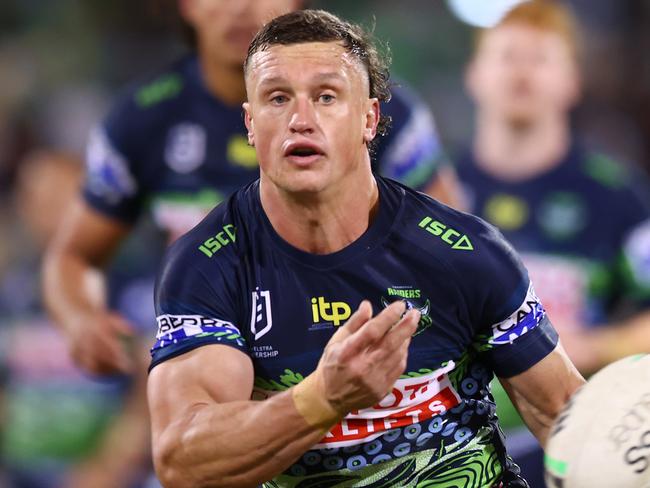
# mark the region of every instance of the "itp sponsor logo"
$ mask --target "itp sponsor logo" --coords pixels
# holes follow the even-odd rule
[[[330,323],[335,326],[339,326],[351,316],[351,308],[346,302],[329,302],[324,299],[326,298],[321,296],[311,298],[312,318],[314,324],[318,324],[324,322]]]

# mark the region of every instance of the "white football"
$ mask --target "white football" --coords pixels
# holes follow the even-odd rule
[[[650,488],[650,355],[637,355],[625,358],[609,365],[593,376],[573,397],[558,417],[548,440],[545,456],[546,481],[549,488]]]

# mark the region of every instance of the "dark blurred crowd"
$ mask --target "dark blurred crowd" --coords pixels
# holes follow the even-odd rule
[[[105,113],[113,96],[128,82],[147,75],[185,50],[172,16],[166,12],[164,3],[117,1],[111,2],[62,0],[46,2],[7,0],[0,3],[0,378],[0,487],[5,472],[12,476],[8,486],[57,486],[73,470],[92,471],[88,463],[105,462],[98,446],[115,413],[129,407],[123,403],[135,380],[122,377],[94,378],[76,368],[68,356],[65,341],[46,317],[40,293],[41,254],[61,222],[64,209],[76,194],[84,172],[81,166],[89,131]],[[640,174],[650,170],[650,3],[643,0],[574,0],[570,2],[582,24],[582,67],[584,81],[583,98],[572,114],[572,126],[584,144],[638,170]],[[355,21],[375,25],[376,36],[391,46],[394,72],[414,86],[432,107],[443,143],[452,157],[474,135],[473,109],[463,83],[465,67],[474,47],[474,29],[454,17],[446,2],[369,0],[353,2],[335,0],[310,3]],[[155,321],[150,303],[151,284],[165,239],[145,218],[111,265],[109,284],[111,305],[137,324],[151,324],[152,340]],[[136,483],[149,483],[148,464],[144,460]],[[126,428],[120,435],[138,434]]]

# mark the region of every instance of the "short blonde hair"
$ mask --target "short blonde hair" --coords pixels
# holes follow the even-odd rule
[[[564,2],[556,0],[529,0],[518,4],[507,12],[493,28],[511,25],[522,25],[559,35],[565,42],[575,60],[579,60],[581,53],[580,30],[574,13]],[[477,32],[475,43],[475,53],[479,49],[484,35],[491,29],[482,29]]]

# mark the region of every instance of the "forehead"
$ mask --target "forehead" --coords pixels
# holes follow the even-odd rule
[[[570,46],[564,37],[558,32],[520,23],[513,23],[504,25],[488,30],[482,37],[479,51],[490,51],[506,49],[510,48],[515,49],[531,48],[549,50],[563,51],[570,52]]]
[[[349,52],[340,42],[311,42],[307,43],[284,45],[273,45],[265,50],[256,52],[251,58],[246,78],[257,84],[280,78],[290,78],[298,75],[302,77],[317,76],[325,73],[345,79],[361,77],[367,78],[365,68],[357,57]]]

